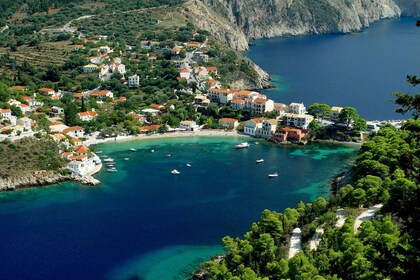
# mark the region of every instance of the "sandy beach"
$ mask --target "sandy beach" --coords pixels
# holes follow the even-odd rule
[[[163,134],[159,133],[147,135],[143,134],[139,135],[121,136],[114,137],[105,139],[97,139],[96,136],[87,137],[87,140],[84,141],[84,144],[88,146],[93,145],[117,141],[118,142],[138,140],[159,139],[169,138],[190,137],[236,137],[247,138],[251,137],[251,136],[240,133],[236,131],[216,130],[199,130],[201,131],[187,132],[169,132]]]

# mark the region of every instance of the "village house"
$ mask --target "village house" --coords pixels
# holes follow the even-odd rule
[[[147,126],[143,126],[139,128],[139,132],[142,133],[148,133],[157,132],[160,128],[162,126],[158,125],[151,125]]]
[[[172,48],[171,53],[173,55],[179,55],[182,49],[180,46],[176,46]]]
[[[150,107],[157,110],[163,111],[165,108],[165,106],[163,105],[158,104],[154,103],[150,104]]]
[[[297,128],[306,129],[309,127],[310,122],[314,119],[312,115],[305,114],[301,114],[285,113],[283,116],[283,125],[285,126],[289,126]]]
[[[84,50],[87,48],[83,45],[74,45],[73,47],[73,51],[77,51]]]
[[[159,110],[150,108],[146,108],[146,109],[141,110],[142,113],[147,115],[158,116],[156,115],[160,115],[163,113]]]
[[[57,142],[57,144],[62,142],[66,140],[67,139],[65,135],[61,133],[55,133],[53,134],[49,134],[49,136],[56,144]],[[62,156],[65,154],[68,155],[72,155],[72,153],[70,152],[66,153],[63,153]],[[64,156],[67,160],[68,158]]]
[[[33,120],[27,117],[23,117],[17,120],[17,124],[22,126],[25,132],[26,131],[32,131],[33,121]]]
[[[128,87],[139,87],[140,83],[140,78],[139,76],[135,74],[136,75],[129,76],[128,79]]]
[[[77,175],[82,176],[86,175],[95,170],[97,163],[94,158],[89,158],[85,155],[72,155],[68,156],[68,158],[72,162],[68,163],[67,168]]]
[[[73,127],[69,127],[63,130],[62,133],[65,135],[69,135],[70,137],[83,138],[84,136],[84,128],[80,126],[75,126]]]
[[[256,137],[266,138],[267,139],[272,137],[272,136],[275,132],[277,128],[277,120],[273,119],[265,119],[267,120],[263,120],[262,123],[261,127],[256,129],[255,134]]]
[[[218,124],[220,128],[229,129],[235,129],[239,124],[238,120],[237,120],[233,118],[223,118],[218,121]]]
[[[30,112],[31,112],[31,109],[29,105],[24,104],[20,103],[22,104],[17,104],[16,107],[20,108],[22,113],[25,115]]]
[[[28,89],[24,86],[12,86],[10,89],[14,91],[25,91]]]
[[[206,96],[202,95],[196,95],[194,99],[194,103],[199,106],[208,106],[210,103],[210,101]]]
[[[255,118],[247,121],[244,126],[244,133],[252,136],[256,136],[256,130],[262,128],[262,124],[264,120],[267,120],[267,118]]]
[[[54,90],[55,89],[47,88],[41,87],[43,88],[39,88],[39,91],[42,95],[47,96],[54,96],[56,94]]]
[[[308,131],[306,130],[299,129],[295,128],[286,127],[279,129],[273,136],[273,141],[277,142],[281,142],[288,141],[297,142],[301,141],[304,137],[306,137]]]
[[[231,100],[231,107],[235,110],[243,110],[245,107],[245,100],[241,99],[235,99]]]
[[[343,107],[340,107],[335,106],[331,107],[332,110],[331,121],[335,122],[339,120],[339,115],[340,113],[343,109]]]
[[[49,116],[52,117],[57,117],[61,114],[64,114],[64,109],[60,107],[57,106],[53,106],[49,112]]]
[[[184,44],[188,50],[194,50],[201,47],[201,44],[199,42],[189,41],[190,42],[184,43]]]
[[[274,101],[270,99],[256,98],[252,103],[252,108],[251,112],[254,114],[264,114],[265,112],[269,112],[273,111],[274,107]]]
[[[91,98],[92,97],[96,99],[111,98],[113,98],[113,93],[111,91],[107,90],[102,90],[100,91],[96,91],[91,94]]]
[[[112,52],[110,47],[108,46],[103,46],[99,47],[99,50],[101,54],[108,54]]]
[[[282,103],[278,103],[276,102],[275,101],[274,106],[273,112],[274,112],[279,116],[283,116],[287,109],[287,105]]]
[[[94,72],[98,70],[98,66],[94,64],[89,64],[84,66],[83,65],[83,69],[84,73],[90,73]]]
[[[192,56],[192,59],[197,62],[201,62],[202,61],[207,62],[209,61],[209,57],[208,55],[201,52],[194,52]]]
[[[302,114],[306,113],[306,108],[303,103],[292,103],[288,106],[287,111],[287,113],[298,114]]]
[[[88,111],[84,112],[81,112],[77,114],[77,119],[80,121],[91,121],[96,119],[97,115],[97,113],[93,111]]]
[[[60,122],[56,122],[52,123],[49,127],[49,130],[52,132],[56,132],[60,133],[64,131],[64,130],[69,128],[69,127]]]
[[[235,91],[230,89],[222,88],[219,89],[215,88],[210,88],[209,90],[209,94],[210,100],[215,101],[216,101],[221,104],[224,104],[232,100],[234,95],[237,92]]]
[[[109,68],[111,73],[117,73],[117,72],[123,75],[126,73],[126,69],[125,65],[119,62],[115,62],[114,60],[114,62],[110,64],[110,68]]]
[[[188,68],[184,68],[179,70],[178,69],[179,77],[184,79],[186,80],[189,80],[191,75],[190,70]]]
[[[22,100],[27,103],[30,107],[33,107],[37,105],[37,102],[32,98],[28,96],[22,96]]]
[[[213,79],[209,79],[207,82],[207,87],[210,88],[216,88],[220,89],[221,88],[221,84],[220,81],[215,80]]]
[[[183,121],[181,121],[179,127],[181,129],[183,129],[187,131],[195,131],[199,128],[195,121],[185,120]]]
[[[12,113],[11,109],[9,109],[5,108],[7,109],[0,109],[0,115],[2,119],[6,119],[10,121],[11,121],[12,117]]]

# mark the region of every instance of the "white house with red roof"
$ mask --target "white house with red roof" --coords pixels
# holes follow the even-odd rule
[[[88,111],[84,112],[81,112],[77,114],[77,119],[80,121],[91,121],[96,119],[97,115],[97,113],[93,111]]]
[[[264,114],[264,113],[273,111],[274,107],[274,101],[270,99],[256,98],[257,99],[253,100],[251,113],[252,112],[254,114]]]
[[[0,109],[0,115],[2,119],[6,119],[10,121],[12,117],[12,113],[11,109],[6,108],[4,109]]]
[[[49,88],[41,87],[43,88],[39,88],[39,91],[42,95],[47,96],[53,96],[57,93],[53,90],[55,89]]]
[[[256,136],[256,132],[257,130],[262,128],[262,124],[264,120],[267,120],[267,118],[255,118],[247,121],[244,126],[244,133],[252,136]]]
[[[255,135],[257,137],[267,138],[267,139],[272,137],[272,135],[276,132],[277,126],[277,120],[273,119],[262,120],[262,124],[261,128],[257,128]]]
[[[81,126],[75,126],[73,127],[69,127],[63,130],[62,133],[65,135],[69,135],[70,137],[83,138],[84,136],[84,128]]]
[[[30,112],[32,111],[32,110],[29,105],[21,103],[21,104],[16,105],[16,107],[20,108],[23,114],[25,115]]]
[[[218,123],[219,127],[227,129],[235,129],[239,124],[238,120],[233,118],[223,118],[218,121]]]
[[[234,90],[223,88],[218,89],[216,88],[210,88],[209,91],[209,96],[212,101],[216,100],[217,101],[222,104],[224,104],[232,100],[236,91]]]
[[[179,70],[178,69],[179,77],[186,80],[189,80],[191,76],[191,73],[189,69],[188,68],[184,68]]]

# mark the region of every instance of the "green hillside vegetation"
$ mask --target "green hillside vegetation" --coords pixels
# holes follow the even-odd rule
[[[399,131],[390,126],[383,127],[376,136],[362,146],[361,153],[353,167],[354,183],[341,188],[336,195],[331,197],[329,201],[319,197],[315,202],[306,204],[300,203],[296,209],[287,209],[282,213],[265,210],[260,220],[252,224],[251,229],[242,239],[227,237],[223,238],[223,244],[227,251],[225,258],[219,262],[211,261],[206,264],[209,279],[415,279],[420,267],[418,255],[419,241],[419,229],[420,137],[420,119],[407,121]],[[353,231],[353,223],[359,207],[367,207],[377,203],[384,203],[384,207],[374,221],[364,221],[357,235]],[[300,227],[302,231],[303,250],[290,260],[287,259],[288,244],[291,233],[295,227]],[[325,230],[318,251],[309,251],[308,242],[314,233],[316,228],[321,225]],[[336,219],[335,212],[337,208],[346,208],[349,215],[343,227],[335,228]]]
[[[0,164],[0,178],[13,178],[31,174],[36,171],[45,170],[57,171],[65,165],[65,160],[59,155],[57,146],[54,141],[45,139],[24,138],[11,142],[7,140],[0,142],[0,158],[7,162],[7,164]]]

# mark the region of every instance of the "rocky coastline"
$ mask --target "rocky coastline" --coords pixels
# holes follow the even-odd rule
[[[78,176],[73,174],[65,175],[60,174],[56,172],[52,171],[40,170],[42,171],[37,171],[31,174],[26,175],[16,178],[0,178],[0,191],[12,191],[18,189],[28,188],[33,187],[38,187],[50,185],[67,181],[75,181],[83,185],[95,186],[100,184],[100,181],[96,179],[89,175],[85,176]]]

